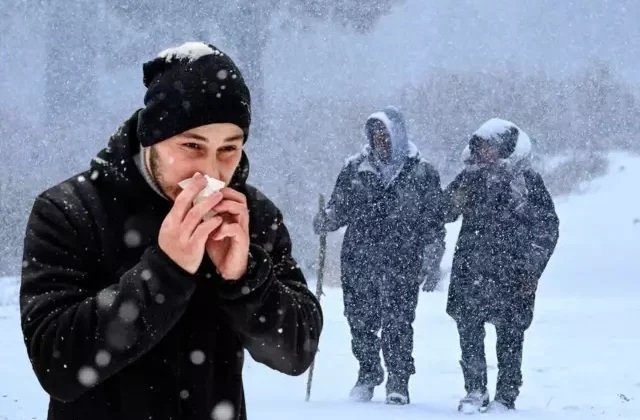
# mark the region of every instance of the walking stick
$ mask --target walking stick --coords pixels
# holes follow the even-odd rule
[[[319,302],[323,293],[323,287],[324,271],[326,252],[326,242],[327,236],[325,232],[321,232],[320,237],[319,256],[317,272],[316,293],[316,297]],[[310,367],[307,384],[306,397],[306,401],[308,402],[310,398],[313,375],[315,363],[315,358]],[[324,214],[325,201],[324,196],[320,193],[319,200],[319,214]]]

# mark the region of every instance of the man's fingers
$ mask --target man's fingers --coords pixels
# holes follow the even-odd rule
[[[247,212],[246,207],[242,204],[238,202],[226,199],[222,201],[213,208],[217,213],[228,212],[232,214],[239,215]]]
[[[191,208],[193,201],[200,192],[206,187],[207,183],[203,175],[198,173],[193,177],[194,181],[184,189],[181,192],[176,198],[175,202],[171,211],[174,215],[176,219],[182,222]]]
[[[184,219],[181,229],[182,229],[182,235],[185,235],[189,239],[195,230],[202,221],[205,214],[212,210],[222,199],[222,194],[218,193],[214,193],[206,198],[196,205],[191,208]]]
[[[236,223],[232,224],[223,224],[212,236],[213,240],[219,241],[226,238],[238,238],[238,239],[242,237],[244,233],[242,228],[239,224]]]
[[[223,223],[223,219],[219,216],[215,216],[210,219],[198,225],[193,234],[191,239],[195,241],[205,243],[209,237],[209,235]]]
[[[248,211],[245,205],[235,201],[228,200],[224,200],[215,206],[213,210],[217,213],[228,213],[237,217],[238,222],[245,228],[248,226]]]
[[[220,190],[220,191],[224,196],[225,199],[231,200],[245,205],[246,208],[247,204],[247,200],[245,195],[231,188],[227,187],[225,187]]]

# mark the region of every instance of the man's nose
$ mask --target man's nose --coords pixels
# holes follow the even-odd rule
[[[200,172],[209,176],[216,179],[220,179],[220,172],[217,166],[218,165],[205,165],[207,166],[202,165],[204,166],[198,169]]]

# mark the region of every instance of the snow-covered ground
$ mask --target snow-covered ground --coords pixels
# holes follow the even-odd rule
[[[561,237],[555,254],[541,282],[534,322],[526,336],[524,362],[524,382],[516,413],[503,414],[504,418],[523,419],[640,419],[640,303],[638,299],[640,288],[640,217],[640,198],[637,187],[640,176],[640,158],[621,154],[612,154],[611,170],[607,176],[592,183],[587,194],[560,199],[556,203],[561,220]],[[358,370],[351,355],[348,328],[342,314],[341,291],[328,290],[322,301],[326,322],[317,360],[311,402],[304,402],[306,375],[294,378],[281,375],[251,361],[246,364],[245,377],[249,418],[254,420],[293,419],[352,419],[356,416],[371,419],[450,419],[462,416],[456,412],[457,401],[463,393],[455,324],[444,314],[446,293],[422,294],[415,325],[416,335],[415,352],[417,371],[411,382],[412,406],[394,407],[383,405],[384,387],[378,388],[374,402],[366,404],[350,403],[346,398]],[[0,307],[0,419],[46,419],[47,397],[39,387],[26,358],[19,326],[18,310],[15,305]],[[488,327],[487,344],[491,389],[495,386],[496,367],[494,330]],[[451,264],[452,250],[459,224],[449,225],[448,248],[444,264]]]

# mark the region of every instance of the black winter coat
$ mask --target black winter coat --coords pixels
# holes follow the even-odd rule
[[[445,234],[444,217],[441,204],[442,194],[439,175],[436,170],[416,153],[406,158],[406,162],[394,180],[386,188],[375,168],[370,163],[368,153],[364,152],[349,160],[338,176],[328,207],[327,229],[331,231],[347,225],[342,248],[341,261],[344,272],[363,271],[366,266],[383,264],[398,267],[410,277],[417,277],[421,267],[423,255],[427,246],[439,241],[443,243]]]
[[[108,147],[94,159],[90,169],[44,192],[36,200],[28,223],[24,252],[24,264],[20,294],[22,326],[29,358],[42,387],[50,395],[49,420],[211,419],[215,407],[233,408],[233,419],[246,419],[242,374],[244,348],[257,361],[288,375],[302,375],[314,358],[323,323],[320,305],[307,287],[303,274],[293,259],[289,234],[279,209],[260,192],[246,183],[249,165],[245,155],[230,186],[246,195],[250,213],[251,255],[248,273],[236,283],[223,281],[206,255],[198,273],[191,276],[159,249],[157,242],[160,225],[173,204],[150,189],[131,158],[139,149],[136,133],[137,113],[112,137]]]
[[[447,222],[453,222],[462,214],[462,224],[455,251],[448,297],[447,311],[456,321],[471,317],[478,317],[491,322],[508,322],[525,329],[531,325],[535,300],[535,290],[531,291],[531,284],[536,285],[554,251],[558,238],[559,222],[552,199],[540,175],[530,168],[524,170],[523,174],[529,196],[524,207],[517,209],[510,192],[510,176],[508,172],[492,173],[488,168],[476,170],[464,170],[445,190],[445,200],[447,211]],[[492,182],[487,181],[492,176]]]

